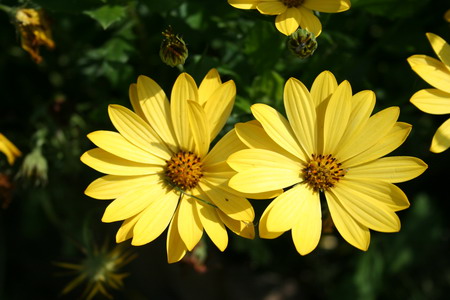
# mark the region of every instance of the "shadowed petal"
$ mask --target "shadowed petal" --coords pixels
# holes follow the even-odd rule
[[[321,12],[329,13],[333,13],[342,12],[348,10],[351,6],[351,4],[349,0],[319,0],[321,1],[313,0],[304,0],[302,4],[305,7],[311,10],[315,10]]]
[[[282,1],[270,1],[260,0],[258,4],[257,3],[257,8],[260,13],[268,15],[278,15],[286,11],[287,7],[287,6],[282,3]]]
[[[174,263],[180,261],[185,255],[187,251],[187,248],[183,242],[178,232],[178,216],[179,208],[177,208],[171,222],[169,226],[166,244],[166,248],[168,260],[168,263]]]
[[[216,210],[216,212],[222,221],[225,225],[227,227],[236,234],[242,237],[250,239],[254,239],[255,237],[255,232],[253,223],[247,221],[243,221],[235,220],[229,217],[224,213],[220,210]]]
[[[207,154],[209,147],[209,140],[210,132],[209,121],[207,124],[207,118],[204,109],[196,102],[188,100],[187,113],[188,111],[189,122],[191,133],[194,141],[195,147],[195,152],[199,157],[203,157]]]
[[[256,9],[256,6],[259,0],[228,0],[228,3],[234,7],[240,9]]]
[[[407,60],[411,67],[421,78],[434,87],[447,93],[450,93],[450,85],[448,84],[450,81],[450,70],[440,61],[434,58],[423,55],[413,55],[407,59]]]
[[[203,106],[213,93],[216,89],[220,87],[222,83],[220,76],[217,70],[213,68],[206,75],[200,84],[199,88],[198,89],[198,100],[199,104]]]
[[[178,226],[178,231],[180,236],[188,250],[191,251],[197,244],[200,240],[202,236],[203,232],[203,228],[199,217],[197,211],[196,205],[196,201],[194,198],[183,196],[183,197],[179,204],[178,219],[177,218]]]
[[[301,28],[305,29],[312,33],[315,37],[317,37],[321,34],[322,30],[322,25],[320,21],[316,15],[311,10],[304,7],[298,7],[298,11],[300,12],[301,16],[299,20],[299,24]]]
[[[228,235],[225,227],[222,221],[219,217],[216,211],[220,211],[212,206],[199,201],[198,201],[196,205],[198,212],[199,217],[204,228],[206,232],[210,238],[220,251],[224,251],[228,244]]]
[[[438,36],[432,33],[427,33],[426,35],[433,49],[441,61],[449,68],[450,68],[450,46],[445,40]]]

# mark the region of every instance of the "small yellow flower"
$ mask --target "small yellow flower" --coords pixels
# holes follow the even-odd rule
[[[20,150],[2,134],[0,132],[0,152],[4,153],[6,156],[9,164],[12,165],[14,164],[16,158],[21,156],[22,154]]]
[[[217,71],[212,68],[198,87],[192,77],[186,73],[179,75],[173,87],[170,102],[159,85],[149,77],[139,76],[137,83],[130,86],[130,97],[135,113],[120,105],[110,105],[108,112],[111,120],[118,132],[98,131],[88,134],[89,139],[99,147],[88,151],[81,156],[82,162],[102,173],[109,174],[92,182],[85,192],[88,196],[98,199],[115,199],[106,209],[102,221],[109,222],[124,220],[116,236],[117,243],[132,238],[132,245],[143,245],[155,240],[168,226],[167,249],[168,261],[172,263],[181,260],[187,251],[191,251],[199,242],[204,230],[216,246],[222,251],[228,246],[227,227],[237,234],[249,238],[254,236],[253,220],[254,210],[244,194],[235,191],[228,187],[228,179],[236,173],[224,162],[230,153],[244,148],[233,129],[227,134],[209,151],[210,145],[225,124],[234,104],[236,89],[233,81],[222,82]],[[265,199],[268,193],[259,195]]]
[[[55,45],[51,35],[51,30],[47,18],[42,9],[37,10],[33,9],[18,9],[15,16],[17,26],[21,36],[21,45],[24,50],[28,52],[36,63],[42,62],[42,58],[39,52],[39,47],[44,46],[50,49],[54,49]]]
[[[319,36],[322,30],[322,26],[320,21],[313,12],[314,11],[329,13],[336,13],[345,11],[349,9],[351,5],[350,0],[228,0],[229,4],[239,9],[257,9],[261,14],[270,15],[276,15],[275,24],[277,29],[282,33],[286,35],[290,35],[296,31],[300,27],[307,30],[316,36]]]
[[[417,92],[411,97],[410,102],[425,113],[440,115],[450,113],[450,45],[440,37],[431,33],[426,33],[427,37],[439,60],[425,55],[413,55],[407,59],[412,69],[429,84],[435,88],[429,89],[424,89]],[[448,149],[450,145],[450,119],[447,119],[437,130],[433,137],[430,150],[435,153],[440,153]]]
[[[238,173],[230,179],[229,185],[236,190],[247,193],[257,193],[285,189],[283,193],[273,200],[263,213],[259,223],[259,233],[262,238],[274,238],[291,229],[293,241],[298,252],[304,256],[315,249],[321,236],[322,226],[322,209],[325,203],[321,203],[320,194],[324,194],[329,212],[336,228],[348,243],[362,250],[367,250],[370,242],[370,229],[383,232],[395,232],[400,230],[400,221],[395,212],[410,207],[407,197],[394,183],[406,181],[419,176],[428,166],[418,158],[403,156],[383,157],[401,145],[405,140],[412,128],[409,124],[398,122],[399,107],[391,107],[370,116],[375,105],[375,94],[371,91],[363,91],[353,95],[349,82],[345,81],[338,85],[332,73],[325,71],[316,78],[310,91],[298,79],[292,78],[287,81],[284,91],[284,103],[288,119],[266,104],[255,104],[251,108],[256,121],[236,125],[236,133],[249,149],[240,150],[230,156],[227,161]]]

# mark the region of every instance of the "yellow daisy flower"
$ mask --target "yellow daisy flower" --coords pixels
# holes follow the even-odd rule
[[[228,0],[229,4],[239,9],[257,9],[261,14],[270,15],[276,15],[275,24],[277,29],[282,33],[286,35],[290,35],[296,31],[300,27],[309,31],[318,37],[323,29],[321,23],[313,12],[314,11],[329,13],[334,13],[346,11],[350,8],[351,4],[349,0]]]
[[[349,82],[345,81],[338,85],[332,73],[325,71],[316,78],[310,91],[297,79],[292,78],[287,81],[284,91],[284,100],[287,118],[266,104],[256,104],[251,107],[254,117],[259,121],[236,125],[236,133],[249,149],[240,150],[230,156],[227,161],[238,173],[228,182],[231,187],[244,193],[265,192],[283,188],[285,192],[273,200],[264,212],[259,223],[259,231],[262,238],[275,238],[290,229],[297,252],[304,256],[315,249],[320,239],[322,227],[322,212],[325,202],[321,202],[319,195],[323,192],[330,215],[338,231],[347,242],[362,250],[367,250],[370,242],[370,229],[383,232],[395,232],[400,230],[400,221],[395,212],[407,208],[409,204],[407,197],[394,183],[406,181],[418,176],[428,167],[421,159],[405,156],[382,157],[401,145],[411,131],[411,125],[397,121],[400,108],[391,107],[370,116],[375,104],[375,94],[371,91],[363,91],[353,95]]]
[[[226,227],[239,235],[249,238],[254,238],[253,220],[255,211],[243,194],[232,190],[227,184],[230,177],[236,173],[224,162],[230,153],[245,147],[239,141],[234,130],[227,134],[209,151],[210,144],[223,127],[233,107],[236,92],[233,80],[222,83],[217,71],[212,69],[198,87],[190,75],[183,73],[178,77],[172,89],[170,102],[159,85],[148,77],[140,76],[135,84],[130,85],[129,93],[134,112],[120,105],[110,105],[108,111],[111,120],[118,132],[106,131],[94,131],[87,136],[98,148],[86,151],[80,160],[94,169],[107,175],[92,182],[85,191],[86,195],[98,199],[115,199],[105,210],[102,222],[124,221],[116,236],[117,243],[132,238],[132,245],[143,245],[155,240],[168,226],[167,251],[169,263],[177,262],[199,242],[204,230],[217,247],[222,251],[227,247],[228,239]]]
[[[440,115],[450,113],[450,47],[448,43],[440,37],[431,33],[426,33],[427,37],[433,49],[440,60],[424,55],[414,55],[408,58],[408,62],[413,70],[428,83],[434,87],[433,89],[424,89],[417,92],[411,97],[410,102],[425,113]],[[450,147],[450,119],[447,119],[437,130],[433,137],[430,150],[435,153],[441,153]]]
[[[14,164],[16,158],[21,156],[22,154],[20,150],[10,141],[2,134],[0,132],[0,152],[4,153],[6,156],[9,164],[12,165]]]

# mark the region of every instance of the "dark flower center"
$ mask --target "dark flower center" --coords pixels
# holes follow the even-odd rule
[[[336,159],[330,154],[325,156],[321,154],[317,155],[313,154],[312,158],[305,168],[302,170],[304,179],[307,184],[316,191],[322,191],[327,190],[335,186],[336,183],[342,178],[343,178],[347,171],[341,168],[341,163],[338,163]]]
[[[190,190],[197,186],[199,181],[203,175],[202,170],[203,165],[200,158],[195,154],[191,152],[180,151],[171,158],[170,160],[166,161],[167,165],[166,167],[165,174],[170,183],[182,189],[183,191]]]

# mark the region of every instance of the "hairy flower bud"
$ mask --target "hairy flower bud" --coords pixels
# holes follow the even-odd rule
[[[300,28],[292,34],[289,38],[287,42],[288,48],[294,55],[300,58],[306,58],[312,55],[317,48],[318,45],[314,35],[310,32],[304,29]]]
[[[166,64],[172,67],[179,65],[184,65],[185,61],[188,56],[188,50],[185,43],[182,38],[178,35],[173,33],[172,29],[169,25],[168,29],[164,30],[162,34],[164,37],[160,49],[160,56],[162,61]]]

